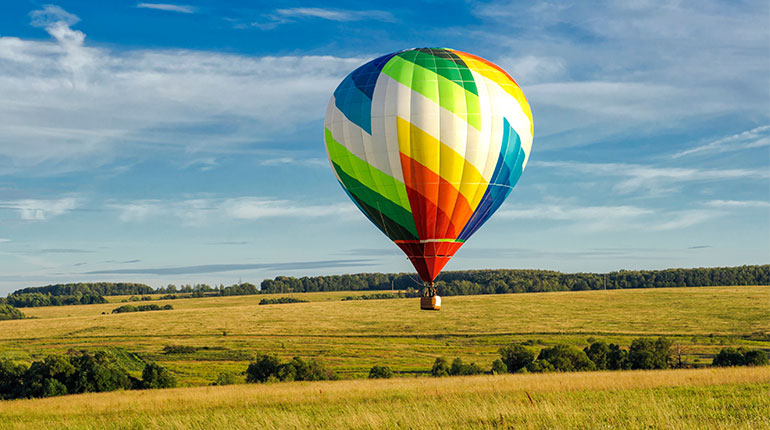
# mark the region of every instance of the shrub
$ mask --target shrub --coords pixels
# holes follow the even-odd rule
[[[440,357],[435,360],[431,370],[431,375],[434,377],[441,377],[448,376],[450,368],[445,358]]]
[[[259,303],[259,305],[282,304],[295,303],[306,303],[308,300],[303,300],[292,297],[281,297],[280,298],[266,299],[262,299]]]
[[[508,368],[507,367],[503,361],[499,359],[497,359],[492,362],[491,373],[494,374],[503,374],[508,372]]]
[[[371,368],[368,376],[370,379],[391,378],[393,377],[393,371],[387,366],[380,366],[376,365]]]
[[[148,363],[145,367],[142,373],[142,388],[148,389],[165,388],[172,388],[176,386],[176,381],[172,373],[164,367],[156,363]]]
[[[449,370],[449,375],[455,376],[470,375],[474,375],[484,373],[483,369],[474,363],[469,364],[465,365],[459,357],[453,361],[451,366]]]
[[[276,356],[272,355],[259,355],[254,362],[249,365],[246,372],[246,382],[253,383],[258,382],[265,383],[269,377],[277,375],[278,369],[280,362]]]
[[[534,361],[536,354],[529,349],[521,345],[515,344],[509,345],[511,346],[501,348],[499,351],[501,355],[501,359],[506,366],[509,372],[513,373],[522,369]]]
[[[226,372],[219,374],[216,381],[213,385],[221,386],[228,385],[232,385],[238,382],[236,375]]]
[[[174,345],[166,345],[163,349],[163,354],[187,354],[197,352],[198,348],[190,346]]]
[[[70,359],[71,363],[75,367],[75,371],[67,382],[67,385],[69,393],[101,392],[132,388],[132,380],[127,371],[120,366],[116,357],[109,352],[99,351],[92,355],[85,352]]]
[[[588,357],[585,352],[569,346],[561,344],[541,350],[538,356],[538,360],[544,360],[551,364],[556,371],[584,371],[595,370],[595,365]]]

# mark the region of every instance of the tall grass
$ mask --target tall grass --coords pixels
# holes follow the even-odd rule
[[[661,371],[606,372],[459,377],[453,378],[412,378],[212,387],[92,394],[44,399],[0,402],[0,427],[11,429],[90,429],[113,428],[218,429],[399,429],[403,428],[436,429],[458,428],[477,429],[607,428],[638,429],[663,428],[688,429],[770,429],[770,367],[754,368],[700,369]]]

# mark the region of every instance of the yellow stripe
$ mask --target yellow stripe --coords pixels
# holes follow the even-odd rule
[[[437,174],[443,179],[456,187],[469,203],[472,210],[476,209],[489,183],[483,177],[476,167],[469,163],[465,158],[450,147],[401,117],[397,117],[397,132],[400,152],[408,156]]]
[[[531,109],[527,100],[520,87],[505,74],[497,70],[478,60],[465,56],[460,53],[455,51],[454,53],[462,59],[470,69],[480,74],[484,77],[496,83],[510,95],[515,98],[530,121],[531,127],[531,133],[533,133],[533,122]]]

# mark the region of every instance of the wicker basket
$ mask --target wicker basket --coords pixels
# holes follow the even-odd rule
[[[441,298],[436,295],[434,296],[425,296],[421,297],[420,306],[422,310],[440,310],[441,302]]]

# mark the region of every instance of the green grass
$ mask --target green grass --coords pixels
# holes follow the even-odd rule
[[[770,286],[618,290],[445,297],[440,312],[419,312],[418,299],[340,301],[351,292],[242,296],[156,301],[160,305],[171,303],[175,309],[162,312],[109,314],[116,304],[69,306],[24,309],[33,319],[0,322],[0,355],[25,362],[69,350],[119,348],[162,363],[176,373],[182,385],[203,385],[214,381],[220,372],[242,372],[257,353],[271,352],[288,359],[293,356],[317,357],[345,377],[363,377],[374,364],[387,365],[400,373],[411,374],[428,371],[437,356],[456,357],[488,367],[502,345],[531,340],[536,348],[557,343],[568,343],[582,348],[590,337],[627,345],[638,336],[669,336],[684,348],[686,356],[705,365],[722,346],[770,347],[766,334],[770,332]],[[260,299],[285,296],[298,297],[310,303],[258,306]],[[204,348],[190,354],[162,354],[163,346],[172,344]]]

